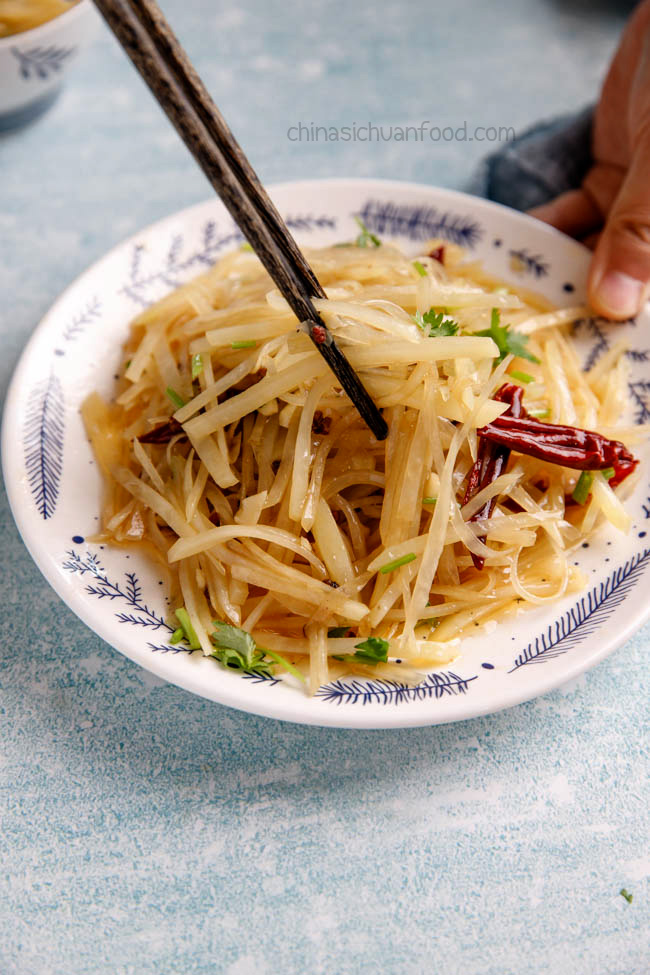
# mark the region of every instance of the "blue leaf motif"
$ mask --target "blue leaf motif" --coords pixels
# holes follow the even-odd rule
[[[240,678],[244,679],[256,684],[264,683],[268,686],[274,686],[279,683],[281,683],[281,679],[270,674],[258,672],[259,671],[250,671],[248,672],[244,672],[240,674]]]
[[[513,270],[518,270],[532,274],[538,278],[546,276],[549,272],[549,267],[540,254],[531,255],[525,248],[519,249],[510,249],[509,254],[512,264]]]
[[[65,61],[75,53],[76,47],[61,47],[51,46],[46,48],[38,47],[22,50],[16,47],[11,47],[11,54],[17,59],[19,74],[25,80],[35,79],[47,80],[51,74],[60,72]]]
[[[574,322],[571,330],[573,335],[582,329],[590,333],[593,337],[594,341],[589,351],[583,367],[585,371],[590,371],[602,355],[609,350],[610,346],[609,338],[607,332],[607,328],[609,324],[606,319],[596,316],[591,316],[579,319]]]
[[[604,581],[584,595],[576,604],[524,649],[515,660],[509,674],[526,665],[540,663],[563,654],[597,630],[614,612],[627,596],[629,592],[637,583],[645,568],[650,555],[650,548],[633,557],[615,571]]]
[[[585,371],[590,371],[605,352],[611,348],[610,337],[612,330],[612,323],[606,319],[599,316],[589,316],[575,320],[571,327],[572,335],[582,330],[589,333],[593,338],[593,343],[589,351],[583,367]],[[648,360],[648,350],[627,350],[626,355],[629,360],[636,362],[644,362]],[[619,324],[631,326],[635,325],[635,319],[629,319]]]
[[[153,652],[157,653],[166,654],[170,653],[176,655],[180,653],[184,653],[191,654],[195,652],[187,644],[181,643],[173,645],[167,644],[154,644],[148,641],[147,645]]]
[[[100,300],[96,295],[88,301],[84,308],[69,320],[63,332],[63,337],[65,341],[70,342],[75,341],[85,330],[87,326],[101,318],[101,311],[102,305]]]
[[[156,630],[163,629],[170,633],[174,630],[163,618],[142,601],[142,589],[137,575],[132,572],[124,574],[124,584],[110,580],[96,553],[87,552],[84,559],[74,550],[69,550],[66,559],[61,566],[69,572],[82,576],[89,575],[93,581],[86,586],[86,592],[100,600],[105,599],[111,602],[120,601],[136,612],[116,612],[115,617],[120,622],[134,626]],[[162,650],[161,646],[154,649]]]
[[[643,380],[633,382],[629,382],[628,385],[631,397],[635,406],[635,421],[638,425],[650,422],[650,381]]]
[[[650,349],[627,349],[626,354],[627,358],[634,362],[643,363],[650,361]]]
[[[412,240],[424,240],[434,237],[440,237],[462,246],[473,248],[482,237],[482,228],[475,220],[447,211],[443,212],[432,206],[415,206],[369,199],[357,214],[369,229],[379,235],[404,236]]]
[[[403,703],[427,699],[440,699],[444,697],[467,693],[469,684],[477,679],[476,675],[469,678],[464,678],[452,672],[437,671],[429,674],[423,681],[416,685],[411,685],[388,679],[374,679],[370,680],[354,679],[340,679],[322,686],[315,695],[328,703],[343,704],[368,704],[377,703],[385,705],[397,705]]]
[[[161,265],[148,270],[145,265],[145,248],[139,244],[134,246],[130,259],[128,279],[121,289],[122,293],[138,304],[144,307],[160,296],[160,287],[176,288],[186,280],[189,272],[197,272],[203,267],[210,267],[224,248],[237,246],[243,242],[244,238],[240,230],[233,225],[230,230],[219,235],[214,220],[208,220],[202,229],[199,247],[191,248],[182,234],[173,234],[164,261]],[[290,229],[306,233],[322,228],[336,229],[336,219],[326,215],[308,215],[287,216],[286,223]]]
[[[304,232],[311,232],[315,229],[336,229],[337,223],[335,218],[323,215],[316,217],[312,215],[297,216],[288,216],[285,221],[288,228],[293,231]]]
[[[24,431],[24,452],[27,477],[35,504],[43,519],[51,518],[54,513],[58,499],[60,479],[63,471],[64,424],[64,400],[60,380],[52,373],[49,378],[35,386],[29,396],[27,404]]]

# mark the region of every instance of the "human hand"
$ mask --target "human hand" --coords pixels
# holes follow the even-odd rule
[[[581,188],[564,193],[552,201],[531,211],[533,215],[595,248],[588,280],[588,299],[596,313],[615,320],[623,320],[637,314],[650,288],[650,0],[645,0],[636,9],[625,28],[620,44],[608,72],[595,113],[592,138],[593,164],[584,179]]]

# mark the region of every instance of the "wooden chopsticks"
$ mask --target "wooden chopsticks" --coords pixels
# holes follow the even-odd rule
[[[388,436],[386,422],[313,305],[312,298],[325,298],[324,291],[217,108],[154,0],[95,0],[96,5],[133,63],[155,96],[301,323],[307,327],[311,338],[374,435],[381,440]]]

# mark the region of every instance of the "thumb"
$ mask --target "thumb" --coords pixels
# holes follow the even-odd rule
[[[641,308],[650,279],[650,131],[637,141],[627,174],[611,208],[593,258],[588,282],[589,300],[596,313],[615,320],[623,320],[634,316]]]

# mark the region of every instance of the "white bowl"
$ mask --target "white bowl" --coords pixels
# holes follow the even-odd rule
[[[15,128],[31,122],[51,106],[60,92],[66,74],[82,49],[94,35],[99,21],[90,0],[81,0],[66,12],[32,29],[0,39],[0,130]]]

